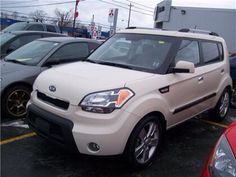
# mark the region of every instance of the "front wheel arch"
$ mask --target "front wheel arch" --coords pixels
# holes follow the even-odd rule
[[[133,137],[133,135],[137,129],[140,125],[141,124],[147,119],[151,119],[155,121],[156,121],[157,124],[159,128],[159,134],[160,132],[159,139],[160,137],[159,143],[160,145],[162,138],[162,137],[164,133],[166,130],[166,121],[162,113],[155,111],[157,112],[152,112],[147,114],[140,120],[137,123],[134,127],[130,134],[126,144],[125,149],[123,155],[126,155],[124,156],[128,157],[130,164],[135,168],[144,168],[153,162],[151,161],[150,163],[143,165],[134,164],[130,159],[131,154],[130,153],[131,151],[129,145],[130,147],[130,142]],[[155,156],[157,152],[155,152],[153,159],[155,159]],[[160,146],[159,144],[156,151],[158,151],[158,147]]]
[[[5,88],[1,95],[1,103],[2,101],[1,107],[2,111],[1,112],[1,116],[2,116],[6,117],[4,116],[15,118],[19,118],[22,116],[17,117],[19,116],[16,117],[10,114],[9,113],[6,109],[7,109],[5,102],[7,97],[11,92],[9,92],[13,90],[12,89],[19,87],[19,88],[22,87],[26,89],[26,91],[30,92],[29,93],[29,97],[30,97],[30,93],[32,90],[32,89],[31,85],[30,85],[26,83],[17,82],[17,83],[12,84]]]

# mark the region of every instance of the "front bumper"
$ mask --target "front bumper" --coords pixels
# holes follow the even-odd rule
[[[40,135],[65,146],[76,147],[81,154],[95,155],[100,156],[114,155],[118,155],[123,153],[130,134],[136,124],[141,118],[141,117],[123,110],[116,110],[110,114],[98,114],[86,112],[82,110],[79,106],[70,105],[68,110],[59,109],[38,99],[33,92],[33,95],[28,103],[28,117],[29,126],[33,129]],[[99,151],[94,152],[90,150],[88,145],[91,143],[96,143],[100,147]],[[53,127],[57,127],[62,133],[57,133],[55,136],[55,131]]]
[[[28,124],[30,127],[32,129],[39,135],[54,142],[55,143],[62,145],[64,147],[69,148],[74,150],[78,150],[73,137],[72,133],[73,125],[72,121],[63,118],[48,112],[32,104],[28,106],[27,116],[27,120]]]

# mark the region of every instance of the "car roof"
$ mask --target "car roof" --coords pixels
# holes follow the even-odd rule
[[[170,36],[177,37],[190,38],[201,39],[208,40],[212,40],[220,42],[222,42],[225,40],[221,37],[215,36],[213,35],[197,33],[189,32],[185,32],[173,31],[158,29],[152,28],[148,29],[144,28],[135,28],[133,29],[127,29],[116,32],[119,33],[123,33],[146,34],[155,35]]]
[[[61,36],[59,35],[64,36],[66,35],[62,34],[53,32],[41,31],[28,31],[24,30],[26,31],[16,31],[4,32],[2,33],[7,33],[16,35],[25,34],[53,34]]]
[[[37,22],[33,22],[28,21],[24,22],[18,22],[16,23],[21,23],[34,24],[41,24],[48,25],[57,26],[54,24],[45,23]]]
[[[41,38],[36,40],[45,41],[49,41],[62,43],[75,42],[92,42],[97,43],[99,44],[100,42],[96,40],[84,38],[80,38],[68,37],[50,37],[46,38]]]

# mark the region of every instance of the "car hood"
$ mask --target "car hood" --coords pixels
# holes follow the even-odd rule
[[[50,69],[45,71],[39,75],[34,84],[34,90],[38,90],[54,98],[58,98],[69,102],[74,105],[78,105],[83,98],[90,93],[107,90],[125,87],[126,83],[130,82],[144,79],[148,77],[151,77],[155,74],[125,69],[116,67],[90,63],[86,62],[77,62],[75,63],[69,64]],[[56,87],[56,92],[51,92],[48,88],[52,85]]]
[[[1,66],[1,75],[3,76],[9,74],[11,74],[15,72],[24,72],[30,70],[32,70],[34,67],[26,65],[19,64],[10,62],[2,61],[0,62]]]

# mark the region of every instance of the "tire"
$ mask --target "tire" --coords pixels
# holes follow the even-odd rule
[[[230,98],[230,93],[229,89],[225,89],[219,99],[215,107],[216,108],[213,108],[210,112],[210,114],[214,120],[218,121],[222,121],[226,118],[229,108],[230,102],[231,96]]]
[[[26,105],[30,98],[31,88],[30,88],[26,86],[15,86],[7,89],[2,98],[2,108],[3,116],[6,118],[20,118],[25,116],[26,114]]]
[[[148,166],[155,160],[157,151],[158,151],[160,145],[160,141],[162,136],[161,124],[159,122],[157,117],[152,115],[150,116],[144,117],[135,127],[131,134],[126,147],[125,155],[128,160],[128,161],[132,167],[136,169],[140,169],[144,168]]]

